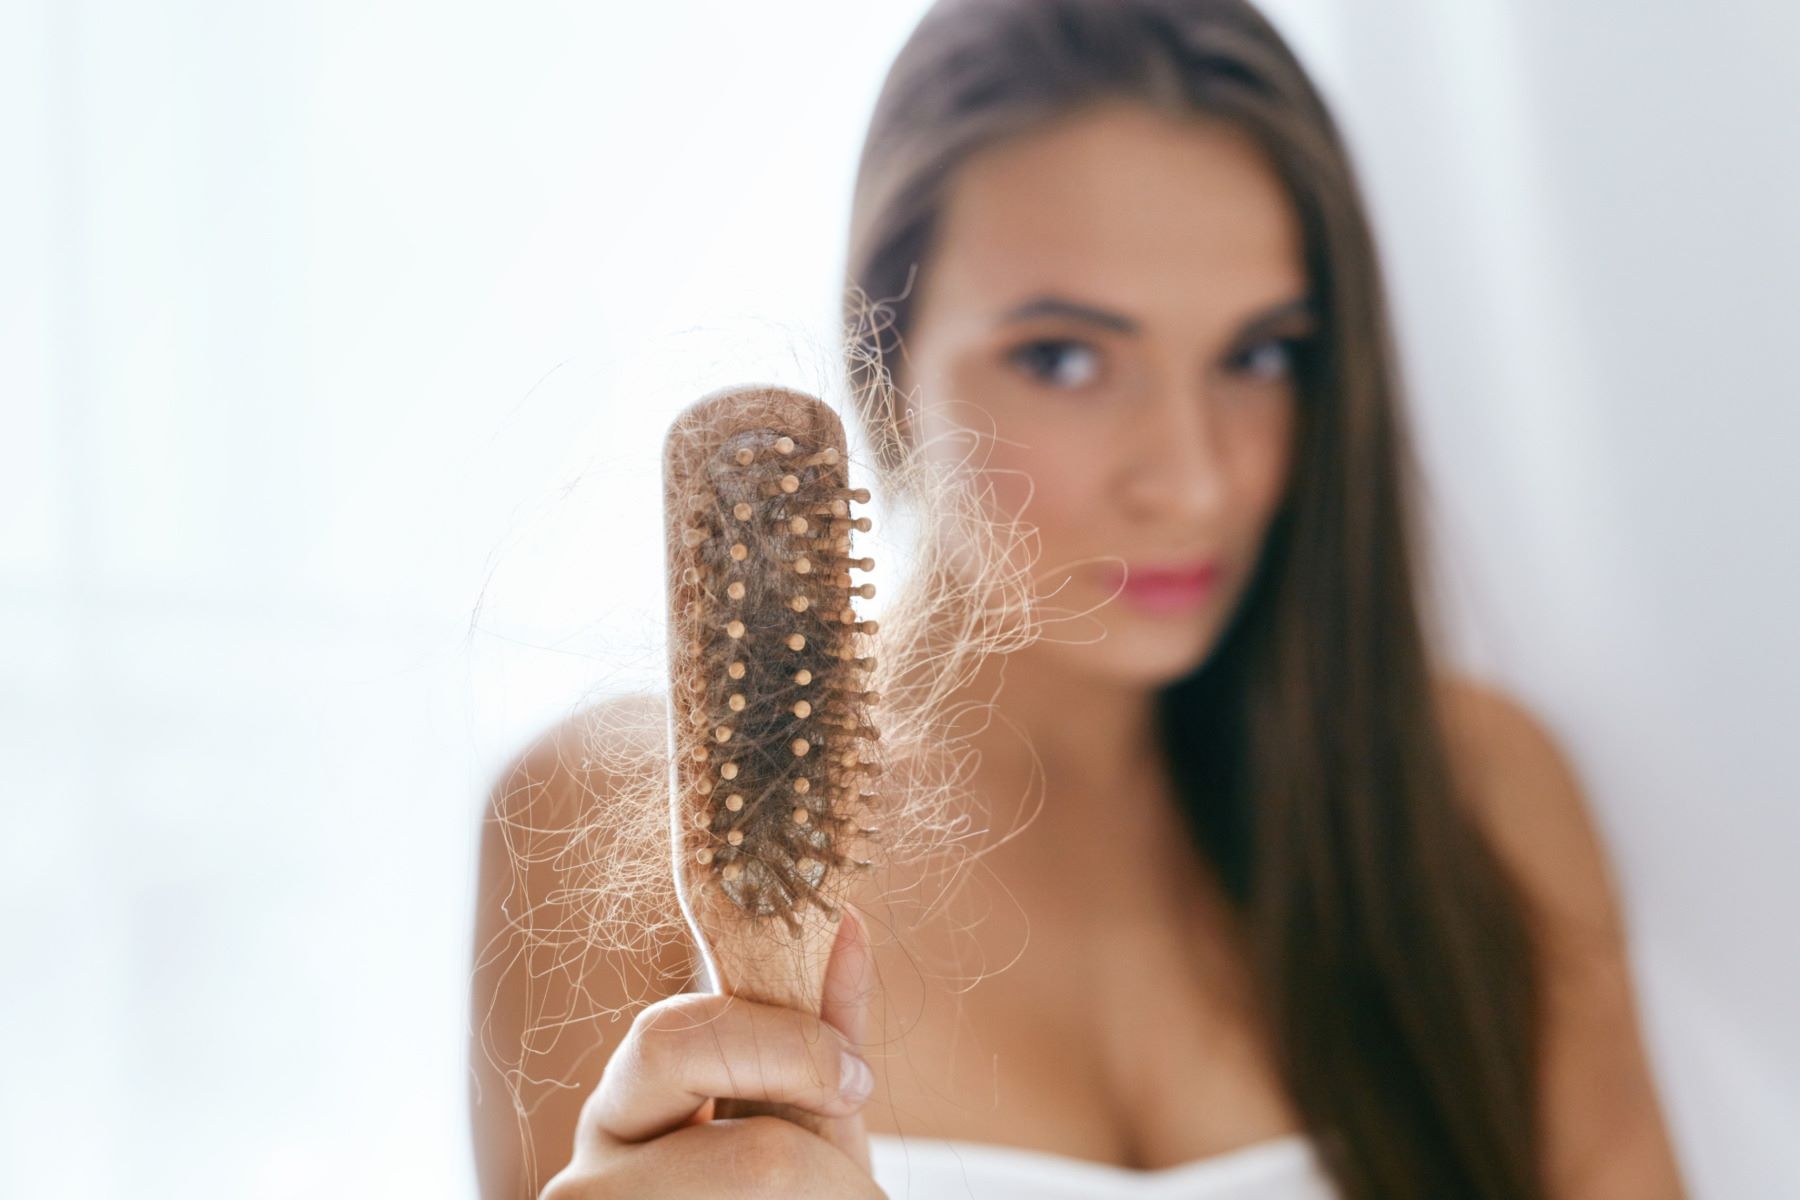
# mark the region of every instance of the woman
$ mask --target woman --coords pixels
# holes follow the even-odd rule
[[[690,993],[648,1005],[604,1061],[547,1055],[531,1071],[572,1085],[526,1115],[553,1196],[799,1196],[956,1195],[1131,1195],[1129,1168],[1169,1171],[1190,1196],[1668,1200],[1683,1193],[1638,1033],[1617,901],[1573,772],[1544,727],[1503,694],[1438,669],[1418,597],[1410,452],[1374,248],[1345,150],[1321,101],[1278,34],[1241,0],[949,0],[930,11],[894,64],[873,118],[858,177],[847,275],[857,290],[886,301],[891,321],[862,323],[849,349],[866,427],[950,449],[974,434],[997,499],[1036,529],[1039,576],[1084,626],[993,662],[997,719],[976,734],[979,792],[1001,798],[1039,787],[1042,811],[982,862],[995,887],[880,945],[863,919],[843,923],[823,1019]],[[597,785],[570,767],[566,733],[526,754],[501,793],[575,805]],[[491,1098],[477,1105],[487,1195],[517,1196],[519,1124]],[[965,928],[996,956],[978,987],[933,989],[924,964]],[[823,1137],[771,1118],[712,1123],[709,1096],[781,1098],[831,1117]],[[504,1030],[525,985],[481,975],[476,1008]],[[835,1087],[843,1051],[874,1067],[860,1092]],[[616,988],[623,964],[596,964],[569,994]],[[867,363],[885,363],[913,411],[895,414]],[[491,827],[483,878],[501,876]]]

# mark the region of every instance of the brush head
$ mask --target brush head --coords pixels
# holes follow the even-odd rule
[[[855,851],[866,847],[869,783],[882,770],[869,686],[876,622],[859,618],[853,600],[873,596],[873,587],[852,577],[875,564],[852,553],[852,534],[870,527],[850,506],[869,501],[868,491],[849,487],[843,423],[817,398],[776,387],[750,386],[714,392],[687,407],[669,428],[664,459],[669,611],[671,821],[677,886],[690,922],[715,949],[732,923],[780,928],[795,942],[807,940],[808,910],[834,923],[846,878],[870,864]]]

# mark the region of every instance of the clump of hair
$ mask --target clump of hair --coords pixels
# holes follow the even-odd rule
[[[778,917],[796,939],[803,934],[802,909],[813,906],[836,922],[840,913],[832,898],[844,873],[873,865],[847,849],[854,836],[876,832],[863,823],[877,794],[863,790],[882,773],[873,709],[880,695],[865,684],[878,667],[871,645],[879,623],[859,617],[854,601],[875,596],[874,583],[856,584],[851,571],[871,572],[876,560],[852,552],[852,534],[872,528],[869,517],[852,515],[851,503],[868,503],[870,490],[848,486],[844,427],[834,411],[813,396],[768,384],[718,389],[682,410],[665,441],[664,470],[668,604],[670,795],[675,876],[691,921],[702,911],[708,921]],[[715,891],[729,903],[709,903]]]

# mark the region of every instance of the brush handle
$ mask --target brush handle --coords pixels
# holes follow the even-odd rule
[[[798,940],[791,940],[784,928],[776,941],[768,935],[769,922],[727,922],[714,929],[708,942],[709,962],[718,992],[746,1000],[798,1010],[816,1016],[822,1014],[824,979],[837,933],[837,923],[807,913]],[[791,1121],[815,1133],[821,1133],[823,1116],[782,1102],[730,1097],[715,1099],[714,1119],[770,1115]]]
[[[806,959],[797,956],[791,969],[785,973],[768,970],[768,960],[751,960],[764,970],[753,978],[738,977],[720,990],[744,999],[791,1008],[818,1015],[822,1007],[823,962],[815,973]],[[727,1119],[766,1115],[787,1120],[815,1134],[822,1134],[825,1118],[811,1111],[778,1101],[730,1097],[715,1099],[714,1119]],[[835,929],[826,926],[828,944],[825,953],[829,955],[829,941],[835,937]]]

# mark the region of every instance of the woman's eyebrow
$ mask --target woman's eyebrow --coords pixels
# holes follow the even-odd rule
[[[1274,305],[1251,318],[1245,325],[1240,336],[1246,340],[1266,332],[1293,318],[1303,318],[1309,321],[1317,320],[1317,312],[1311,295],[1304,295],[1297,298]]]
[[[1139,321],[1126,315],[1053,294],[1044,294],[1029,299],[1005,311],[996,323],[1001,325],[1046,316],[1057,316],[1094,324],[1119,333],[1134,334],[1140,331]],[[1244,326],[1240,337],[1255,336],[1293,317],[1317,317],[1311,296],[1304,295],[1297,298],[1279,303],[1252,317]]]
[[[1135,334],[1139,329],[1138,321],[1130,317],[1059,296],[1046,294],[1034,297],[1005,311],[996,323],[1002,325],[1044,316],[1058,316],[1099,325],[1110,330],[1127,334]]]

